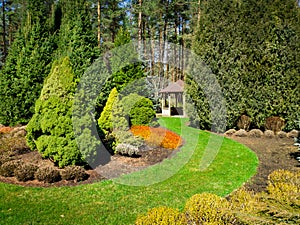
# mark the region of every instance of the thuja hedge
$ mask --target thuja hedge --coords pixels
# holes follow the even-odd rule
[[[265,1],[232,1],[226,0],[217,3],[209,1],[203,5],[200,23],[194,37],[193,49],[211,71],[211,76],[215,76],[220,84],[224,99],[226,100],[227,128],[234,128],[239,117],[243,114],[248,115],[252,121],[252,128],[264,128],[265,119],[272,116],[281,116],[286,122],[285,130],[297,129],[297,125],[295,121],[299,120],[299,99],[300,43],[299,39],[300,35],[300,9],[293,0],[283,2],[278,0],[274,1],[269,0]],[[203,129],[210,129],[212,123],[209,103],[202,87],[196,86],[188,80],[187,91],[196,107],[197,114],[193,116],[198,118],[198,125]]]

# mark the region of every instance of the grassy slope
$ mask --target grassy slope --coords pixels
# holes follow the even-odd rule
[[[218,136],[180,124],[184,122],[178,119],[163,118],[160,122],[170,129],[182,135],[186,142],[181,153],[171,160],[167,160],[164,165],[176,167],[177,160],[189,153],[195,151],[188,163],[183,166],[177,174],[159,183],[147,186],[131,186],[119,184],[112,181],[106,181],[93,184],[74,187],[48,188],[26,188],[8,184],[0,183],[0,224],[130,224],[134,223],[137,214],[144,213],[150,208],[162,205],[182,209],[187,199],[196,193],[205,192],[210,192],[223,196],[228,194],[240,186],[254,174],[258,163],[256,155],[244,146],[229,139],[224,139],[221,148],[212,164],[205,171],[199,171],[199,163],[209,139],[213,137],[217,141],[223,140]],[[124,181],[132,179],[137,179],[141,177],[152,180],[151,176],[158,174],[163,167],[155,166],[148,170],[128,176],[124,176]]]

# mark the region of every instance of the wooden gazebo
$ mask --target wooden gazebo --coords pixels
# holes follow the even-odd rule
[[[161,104],[162,102],[162,116],[172,116],[174,115],[185,116],[184,109],[185,100],[184,95],[184,81],[180,80],[176,81],[178,82],[172,82],[165,88],[160,91],[162,95],[162,99]]]

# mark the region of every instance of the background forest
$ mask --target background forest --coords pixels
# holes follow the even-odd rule
[[[24,0],[2,0],[0,4],[1,8],[1,37],[0,106],[0,124],[8,125],[27,124],[34,114],[35,104],[40,95],[45,79],[51,72],[51,68],[65,57],[70,59],[69,65],[74,74],[73,83],[77,84],[85,70],[103,53],[133,40],[141,44],[148,39],[156,40],[160,43],[156,53],[162,58],[172,53],[177,64],[184,68],[184,48],[189,48],[199,55],[212,71],[219,81],[226,102],[227,118],[227,128],[234,128],[239,117],[244,114],[250,117],[254,128],[264,128],[264,121],[271,116],[280,116],[286,121],[285,130],[297,128],[296,121],[299,117],[300,29],[300,17],[299,0],[226,0],[220,1],[198,0],[155,0],[151,1],[139,0],[117,1],[91,0],[46,0],[42,1]],[[194,84],[184,70],[181,70],[150,60],[126,67],[114,74],[102,91],[97,108],[97,120],[113,87],[120,91],[125,85],[133,80],[143,76],[150,77],[166,78],[172,81],[183,79],[187,82],[186,91],[196,107],[196,113],[190,115],[196,126],[209,130],[212,124],[209,106],[202,89]],[[178,48],[166,49],[165,41],[177,44]],[[157,90],[165,84],[159,83]],[[152,84],[152,88],[157,84]]]

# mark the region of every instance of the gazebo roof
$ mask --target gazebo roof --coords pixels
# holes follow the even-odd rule
[[[160,91],[160,93],[183,93],[184,91],[184,81],[180,80],[176,81],[178,82],[172,82],[165,88]]]

